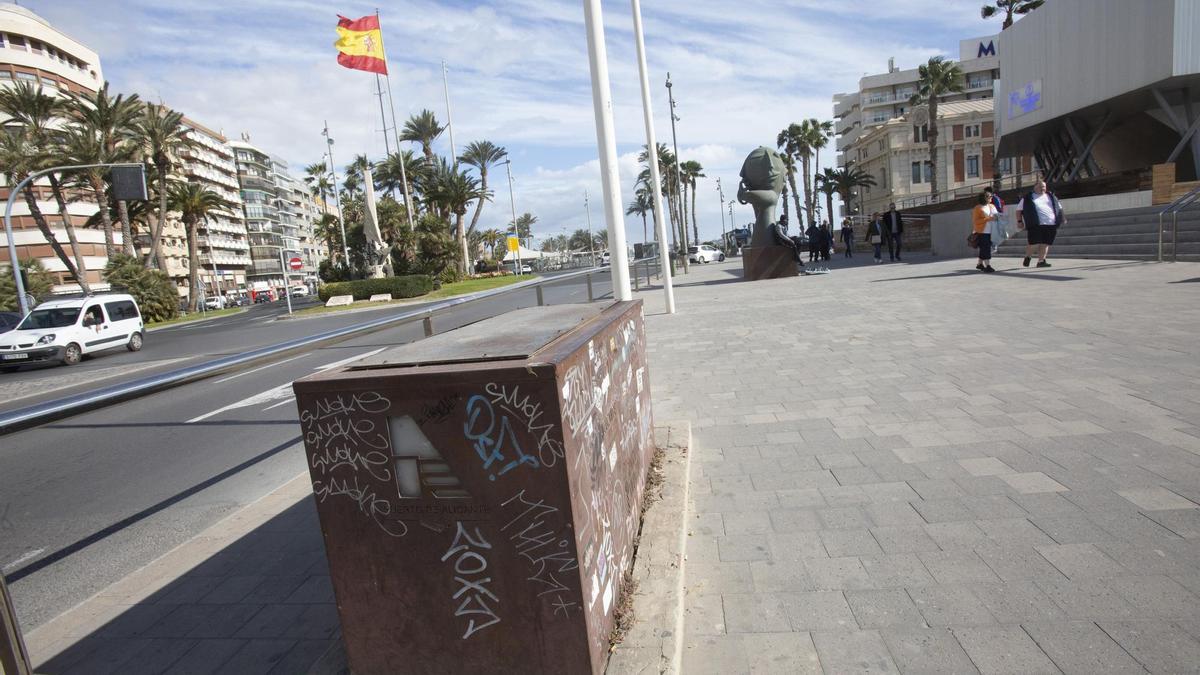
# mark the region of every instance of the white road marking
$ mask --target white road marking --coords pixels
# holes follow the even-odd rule
[[[230,410],[267,404],[271,404],[267,409],[281,405],[293,397],[291,389],[292,382],[289,381],[271,389],[259,393],[187,421],[186,424],[196,423]],[[385,349],[381,347],[377,349],[317,367],[314,370],[319,372],[337,367],[377,353]]]
[[[294,396],[289,396],[288,398],[275,404],[263,409],[263,411],[270,410],[274,408],[279,407],[288,403],[294,402],[295,398]]]
[[[286,359],[268,364],[260,367],[238,373],[222,379],[215,381],[214,384],[219,384],[265,369],[277,366],[284,363],[308,356],[312,352],[306,352],[306,353]]]
[[[40,548],[28,552],[4,566],[0,571],[6,571],[17,568],[21,564],[38,556],[43,553],[45,549]]]

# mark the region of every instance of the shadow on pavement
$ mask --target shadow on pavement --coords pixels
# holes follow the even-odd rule
[[[1168,283],[1172,284],[1189,283],[1193,283],[1200,282],[1200,277],[1195,277],[1197,278],[1192,278],[1174,281]]]
[[[298,422],[294,419],[291,420],[218,420],[191,422],[104,423],[82,424],[51,424],[45,425],[40,428],[59,429],[94,429],[127,428],[185,427],[197,427],[210,426],[221,427],[225,426],[294,425]]]
[[[339,639],[340,625],[314,502],[310,495],[216,553],[148,597],[127,606],[119,615],[37,668],[37,673],[58,674],[113,672],[138,673],[306,673]]]
[[[960,270],[946,273],[904,277],[871,280],[871,283],[891,282],[911,280],[979,276],[988,276],[972,268],[968,270]],[[996,275],[1006,278],[1017,278],[1048,281],[1068,281],[1081,280],[1081,277],[1052,275],[1035,273],[1011,274],[1012,270],[997,270]]]

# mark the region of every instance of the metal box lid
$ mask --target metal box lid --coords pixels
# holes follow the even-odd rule
[[[523,308],[407,344],[399,345],[358,361],[346,368],[351,371],[385,368],[421,366],[526,359],[581,324],[601,314],[607,305],[598,303],[588,304],[570,304]]]

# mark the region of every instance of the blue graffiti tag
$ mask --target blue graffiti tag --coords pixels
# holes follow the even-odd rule
[[[474,448],[482,462],[484,470],[491,470],[493,466],[498,465],[499,469],[488,478],[494,481],[498,475],[503,475],[524,463],[534,469],[541,467],[537,457],[523,452],[512,430],[508,417],[502,415],[497,417],[491,402],[484,395],[474,395],[468,400],[466,408],[467,420],[464,426],[464,434],[468,441],[474,441]],[[504,452],[507,444],[513,451],[509,456],[516,458],[509,461]],[[498,432],[494,440],[492,435],[498,426]]]

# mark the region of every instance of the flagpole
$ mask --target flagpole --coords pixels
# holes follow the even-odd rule
[[[401,138],[395,112],[394,102],[390,80],[390,68],[387,68],[387,54],[382,31],[382,27],[380,22],[380,36],[381,50],[384,56],[388,96],[392,119],[392,126],[397,149],[397,158],[400,168],[407,220],[410,231],[414,229],[411,200],[404,161],[401,148]],[[376,14],[378,20],[379,12],[377,7]]]
[[[332,152],[333,140],[330,136],[327,120],[326,119],[323,134],[326,138],[328,158],[329,156],[330,169],[333,179],[333,186],[342,241],[344,260],[348,275],[351,268],[345,231],[344,219],[340,202],[340,192],[338,188],[336,166],[334,163]]]
[[[445,61],[442,61],[443,78],[444,86],[445,99],[447,111],[447,128],[449,132],[450,148],[454,166],[457,167],[458,161],[455,148],[453,124],[448,89],[447,69]]]
[[[381,79],[378,73],[375,74],[377,89],[376,95],[379,99],[379,103],[383,133],[385,145],[385,157],[391,156],[390,143],[388,137],[388,127],[383,102],[383,95]]]

